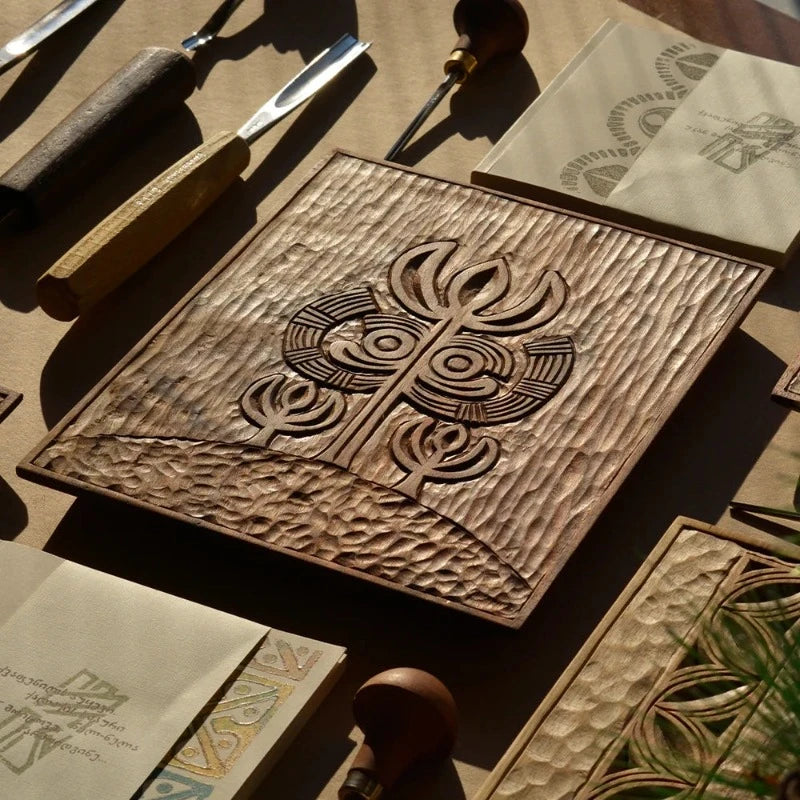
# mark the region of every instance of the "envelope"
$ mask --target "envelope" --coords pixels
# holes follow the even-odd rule
[[[24,800],[39,800],[56,794],[60,800],[129,800],[176,743],[193,720],[264,641],[270,630],[265,626],[150,589],[12,542],[0,542],[0,796]]]

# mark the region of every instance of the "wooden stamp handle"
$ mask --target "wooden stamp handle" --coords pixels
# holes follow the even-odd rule
[[[182,53],[166,48],[152,47],[140,52],[76,108],[0,178],[0,218],[14,210],[25,224],[35,223],[74,196],[74,192],[94,180],[101,169],[135,143],[152,120],[162,113],[180,105],[193,91],[197,83],[193,63]]]
[[[63,320],[72,319],[95,304],[159,252],[208,208],[249,164],[250,152],[246,142],[236,134],[224,132],[219,134],[190,153],[146,186],[111,214],[80,241],[40,278],[37,285],[38,300],[43,310],[52,317]]]

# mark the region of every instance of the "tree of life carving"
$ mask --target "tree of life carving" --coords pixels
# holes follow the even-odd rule
[[[451,481],[477,478],[493,466],[499,456],[499,444],[487,435],[470,442],[471,429],[518,421],[546,403],[566,382],[575,356],[571,338],[558,336],[525,342],[514,350],[492,338],[526,333],[553,320],[568,296],[565,280],[554,270],[545,271],[527,296],[509,308],[498,307],[509,292],[511,281],[508,265],[502,257],[457,268],[450,261],[458,246],[454,241],[437,241],[410,248],[391,263],[388,278],[389,292],[406,313],[388,313],[381,309],[370,288],[362,287],[318,297],[291,317],[284,336],[283,355],[286,363],[307,380],[284,386],[283,376],[271,375],[252,384],[241,401],[246,418],[264,428],[251,442],[266,445],[277,432],[298,435],[319,432],[343,420],[333,439],[316,457],[347,469],[389,414],[402,400],[433,419],[402,425],[391,438],[390,449],[399,467],[409,474],[394,487],[416,497],[424,480]],[[317,390],[372,395],[348,417],[342,396]],[[345,331],[357,319],[362,326],[357,340]]]

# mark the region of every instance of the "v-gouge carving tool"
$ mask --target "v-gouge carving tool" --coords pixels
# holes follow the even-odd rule
[[[190,59],[181,52],[162,46],[143,49],[78,106],[0,178],[0,220],[10,215],[18,222],[28,225],[36,224],[69,200],[76,192],[96,178],[98,172],[136,142],[152,121],[165,112],[177,107],[192,94],[197,85],[195,69]],[[211,18],[197,33],[185,40],[186,49],[195,50],[211,41],[242,0],[225,0]],[[81,5],[88,6],[87,0],[79,0]]]
[[[250,158],[250,145],[279,120],[310,98],[371,45],[346,34],[312,61],[235,133],[222,132],[190,153],[155,179],[110,215],[79,242],[39,279],[37,286],[38,300],[43,310],[55,319],[70,320],[91,307],[153,257],[208,208],[248,165]]]
[[[98,0],[64,0],[53,9],[38,20],[29,28],[8,42],[4,47],[0,48],[0,75],[38,47],[45,40],[85,10],[95,4]]]
[[[456,83],[463,84],[475,70],[484,66],[494,58],[502,55],[521,52],[528,37],[528,20],[524,9],[518,0],[459,0],[454,9],[454,24],[459,37],[444,67],[446,77],[386,155],[386,160],[394,160],[431,113]]]

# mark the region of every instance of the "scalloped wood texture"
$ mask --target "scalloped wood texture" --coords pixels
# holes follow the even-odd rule
[[[786,653],[779,638],[795,634],[800,620],[800,548],[763,533],[741,537],[695,521],[678,518],[540,706],[476,796],[475,800],[594,800],[601,798],[700,796],[705,774],[697,770],[698,765],[720,763],[722,771],[748,765],[742,747],[752,734],[748,727],[754,705],[763,702],[767,690],[752,662],[757,652],[768,665],[764,652]],[[737,630],[736,646],[724,647],[726,632]],[[741,646],[748,636],[753,647]]]
[[[70,490],[96,490],[512,626],[521,624],[709,358],[750,306],[770,270],[495,193],[337,152],[237,256],[219,268],[19,466],[22,475]]]
[[[779,402],[784,402],[797,408],[800,408],[800,354],[786,369],[772,391],[772,397]]]
[[[0,421],[2,421],[16,406],[22,399],[22,394],[6,388],[0,385]]]

